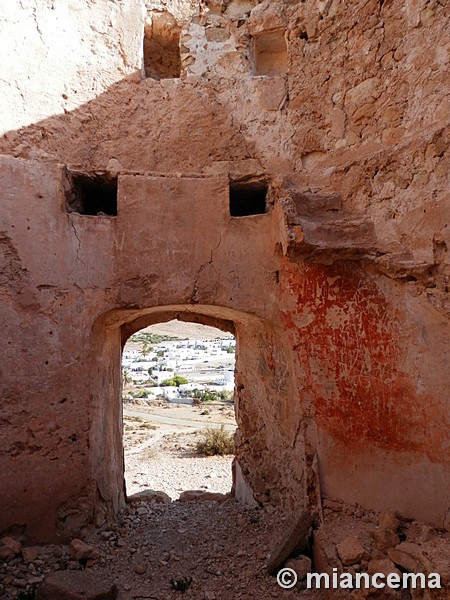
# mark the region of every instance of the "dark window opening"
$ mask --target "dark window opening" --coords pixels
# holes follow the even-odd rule
[[[144,57],[144,68],[146,77],[158,80],[163,79],[179,78],[181,73],[180,33],[180,29],[174,17],[168,12],[150,14],[149,21],[145,24],[143,49]]]
[[[230,215],[233,217],[238,217],[256,215],[267,213],[267,202],[268,186],[266,181],[258,181],[254,182],[230,182]]]
[[[263,32],[255,36],[253,40],[253,52],[254,74],[259,75],[274,76],[278,75],[285,76],[288,66],[288,57],[287,44],[285,34],[285,30],[275,30]]]
[[[75,212],[84,215],[107,216],[117,216],[117,177],[112,177],[87,174],[83,174],[66,171],[65,184],[65,193],[66,207],[69,212]]]

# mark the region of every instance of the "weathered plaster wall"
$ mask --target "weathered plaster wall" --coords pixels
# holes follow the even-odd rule
[[[449,307],[445,291],[449,278],[448,185],[449,45],[449,6],[441,1],[358,2],[349,14],[346,2],[261,3],[238,0],[231,2],[208,2],[194,15],[194,2],[151,2],[146,9],[139,0],[125,3],[88,3],[80,7],[60,2],[11,5],[2,22],[2,39],[12,41],[3,55],[4,89],[1,105],[6,136],[1,140],[0,151],[22,157],[63,162],[88,168],[170,172],[266,172],[275,176],[288,175],[297,188],[336,191],[351,214],[369,216],[375,225],[379,266],[390,276],[415,277],[425,284],[413,290],[448,315]],[[183,68],[180,79],[155,80],[142,78],[142,42],[146,11],[159,10],[172,12],[182,23],[181,54]],[[252,37],[272,28],[285,28],[289,55],[288,72],[272,77],[253,76]],[[16,32],[33,28],[26,40]],[[252,159],[244,168],[238,161]]]
[[[92,310],[101,300],[114,278],[114,257],[110,222],[83,223],[83,238],[90,249],[82,249],[76,225],[63,209],[59,183],[61,170],[53,164],[30,164],[8,158],[1,158],[2,181],[1,310],[4,336],[1,371],[2,401],[2,471],[1,514],[2,526],[32,522],[35,537],[47,535],[55,527],[57,508],[71,497],[79,494],[91,484],[88,477],[91,390],[88,375],[91,359],[88,351],[92,326]]]
[[[435,1],[355,2],[350,12],[345,1],[293,3],[246,0],[197,2],[73,2],[21,0],[1,7],[0,29],[4,45],[0,101],[1,127],[1,307],[4,335],[1,367],[2,402],[0,476],[0,529],[23,523],[34,538],[71,535],[91,519],[100,522],[123,502],[120,394],[120,346],[124,324],[170,315],[231,321],[238,337],[237,410],[239,426],[236,451],[244,474],[260,500],[280,503],[290,510],[312,501],[310,461],[317,451],[324,493],[375,508],[395,508],[442,526],[449,518],[449,329],[450,227],[448,125],[450,110],[448,73],[450,17],[448,3]],[[84,216],[65,212],[60,164],[84,170],[119,174],[118,217]],[[169,11],[181,25],[181,78],[157,81],[143,76],[143,30],[153,11]],[[227,180],[263,174],[271,180],[270,214],[236,219],[229,217]],[[255,76],[254,37],[273,30],[286,31],[288,70],[272,77]]]
[[[371,269],[356,269],[349,261],[331,265],[287,265],[280,282],[286,302],[280,302],[286,309],[283,316],[296,358],[297,383],[305,413],[311,416],[313,425],[309,433],[316,438],[324,476],[324,493],[353,501],[355,492],[362,504],[386,509],[400,505],[412,515],[419,511],[425,520],[432,518],[432,513],[440,514],[441,524],[448,522],[448,496],[442,493],[449,474],[445,459],[448,454],[448,433],[442,426],[449,418],[448,393],[449,378],[446,370],[450,357],[448,342],[448,322],[437,313],[408,295],[403,286],[382,278]],[[427,501],[431,496],[435,499],[427,508]],[[423,482],[418,490],[417,481]]]
[[[1,4],[0,11],[0,32],[2,39],[2,96],[0,101],[1,121],[1,133],[32,125],[43,119],[72,111],[93,99],[113,85],[141,68],[142,36],[139,24],[143,20],[144,8],[142,2],[107,2],[43,0],[38,2],[27,0],[12,0]]]

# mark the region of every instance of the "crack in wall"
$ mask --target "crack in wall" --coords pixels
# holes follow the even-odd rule
[[[86,267],[86,263],[80,258],[81,240],[79,237],[74,223],[69,214],[68,216],[68,220],[71,227],[78,242],[77,248],[76,251],[76,257],[77,259],[82,265]]]
[[[193,289],[190,300],[193,305],[199,303],[198,294],[198,283],[201,275],[206,268],[211,265],[217,274],[217,271],[214,266],[213,262],[214,258],[214,253],[218,250],[222,242],[222,238],[220,234],[219,240],[217,244],[214,248],[210,250],[210,259],[206,262],[201,265],[197,271],[196,277],[195,277]]]
[[[36,7],[33,7],[31,11],[31,15],[35,24],[37,32],[38,32],[41,42],[42,43],[44,47],[48,49],[48,45],[45,42],[43,34],[38,22],[37,15],[37,11]],[[23,2],[20,2],[20,7],[21,5],[22,10],[24,10]],[[51,6],[52,10],[54,8],[53,4],[52,2]]]

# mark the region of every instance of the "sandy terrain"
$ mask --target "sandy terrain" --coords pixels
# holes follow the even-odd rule
[[[166,492],[172,499],[177,499],[183,490],[196,489],[225,493],[231,490],[231,468],[232,456],[217,456],[209,457],[199,456],[194,449],[196,442],[205,426],[219,428],[222,424],[229,430],[235,429],[234,411],[232,406],[228,404],[216,405],[204,404],[199,407],[194,407],[157,402],[150,405],[142,401],[124,404],[124,422],[125,474],[127,494],[130,495],[149,488]]]

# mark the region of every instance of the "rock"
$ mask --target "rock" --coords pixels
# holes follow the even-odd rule
[[[368,572],[371,576],[375,573],[382,573],[387,576],[391,573],[396,573],[400,575],[401,573],[395,566],[395,565],[390,559],[386,558],[387,559],[375,560],[371,560],[368,565]]]
[[[388,512],[384,512],[386,513],[381,513],[379,520],[379,525],[380,529],[384,529],[391,530],[396,533],[400,527],[401,521],[396,517],[394,513]]]
[[[363,547],[361,543],[358,538],[348,538],[343,541],[337,545],[337,550],[339,557],[344,565],[350,565],[355,564],[360,562],[365,552]]]
[[[420,548],[418,545],[408,542],[403,542],[394,548],[388,549],[388,556],[395,564],[400,566],[408,572],[412,573],[423,572],[423,565]]]
[[[171,497],[163,491],[158,491],[150,489],[147,489],[132,495],[128,497],[128,502],[133,502],[137,501],[146,502],[152,502],[166,504],[171,503],[172,501]]]
[[[181,493],[179,498],[179,502],[205,501],[209,501],[222,502],[229,498],[227,494],[216,493],[208,492],[200,490],[189,490]]]
[[[328,499],[325,498],[323,501],[323,505],[324,509],[328,509],[334,512],[341,512],[342,510],[342,503],[340,502]]]
[[[10,560],[16,556],[21,552],[21,543],[12,537],[7,536],[0,539],[0,560]]]
[[[136,574],[142,575],[146,573],[147,568],[145,565],[141,564],[137,564],[135,565],[134,565],[133,569]]]
[[[386,558],[386,554],[377,548],[374,548],[371,553],[371,560],[383,560]]]
[[[51,546],[50,554],[56,557],[60,557],[63,555],[64,551],[63,547],[64,548],[67,548],[59,545],[53,545],[55,546]]]
[[[342,569],[342,563],[338,557],[336,547],[331,538],[331,531],[325,526],[313,531],[313,542],[312,546],[313,552],[313,556],[314,570],[319,573],[330,572],[333,568]]]
[[[232,464],[232,477],[233,481],[232,486],[232,494],[236,499],[239,502],[250,507],[258,507],[258,502],[254,499],[253,491],[249,484],[245,478],[240,465],[235,457]]]
[[[0,544],[11,549],[12,552],[16,555],[20,553],[21,551],[21,543],[17,540],[11,537],[7,536],[0,540]]]
[[[406,536],[406,541],[411,542],[416,542],[422,544],[437,538],[438,534],[436,530],[429,526],[422,523],[417,522],[413,522],[408,529]]]
[[[99,558],[99,551],[94,547],[85,543],[78,539],[73,539],[69,546],[69,550],[72,557],[76,560],[83,560],[94,559]]]
[[[227,7],[225,13],[228,17],[235,19],[245,18],[246,13],[249,13],[256,3],[254,0],[240,0],[236,1],[229,2]]]
[[[280,110],[286,99],[286,91],[284,79],[281,77],[272,77],[268,78],[265,78],[257,82],[255,99],[261,108],[270,111],[275,111]]]
[[[395,532],[389,529],[373,530],[371,534],[375,542],[376,548],[385,553],[386,553],[389,548],[393,548],[395,546],[401,541]]]
[[[47,577],[38,589],[37,594],[37,600],[115,600],[119,594],[116,585],[106,580],[104,576],[93,575],[93,573],[84,571],[75,571],[69,572],[61,571],[53,574]]]
[[[426,567],[425,571],[428,573],[440,573],[442,584],[450,588],[450,538],[441,538],[422,544],[420,548]]]
[[[0,560],[8,561],[15,557],[14,553],[8,548],[0,546]]]
[[[40,549],[38,546],[31,546],[27,547],[23,547],[21,551],[22,553],[23,560],[25,564],[29,564],[37,559]]]
[[[302,555],[298,557],[290,559],[285,563],[285,567],[292,569],[296,572],[299,581],[305,579],[308,573],[312,572],[312,563],[310,558]]]
[[[267,567],[268,574],[274,574],[276,570],[280,567],[289,556],[296,551],[301,552],[305,551],[312,523],[312,517],[310,513],[305,511],[292,523],[287,531],[283,532],[277,544],[271,553]]]

